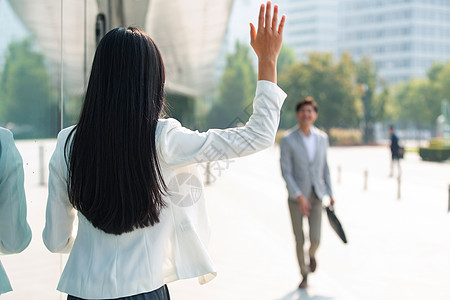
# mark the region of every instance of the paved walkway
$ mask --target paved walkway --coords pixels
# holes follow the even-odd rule
[[[213,170],[214,180],[206,189],[212,234],[209,250],[218,270],[218,277],[202,287],[194,280],[179,281],[168,285],[173,299],[292,300],[339,300],[450,299],[450,216],[447,212],[450,180],[450,163],[423,163],[416,154],[407,153],[402,165],[401,198],[397,199],[397,180],[389,177],[389,153],[386,147],[330,148],[329,159],[336,200],[336,211],[346,231],[349,243],[345,246],[329,227],[325,215],[323,220],[322,243],[318,253],[318,269],[309,279],[310,287],[305,291],[296,290],[300,280],[295,254],[295,247],[286,200],[287,195],[278,165],[279,149],[275,146],[266,151],[222,165],[228,170]],[[34,234],[31,246],[21,254],[0,257],[16,291],[5,295],[0,299],[64,299],[55,289],[66,256],[51,254],[43,248],[41,237],[47,189],[38,185],[39,179],[38,153],[25,150],[31,148],[30,142],[22,142],[18,145],[24,157],[30,221]],[[49,158],[54,145],[52,141],[44,143],[46,147],[45,159]],[[366,169],[368,174],[366,185],[363,177]]]

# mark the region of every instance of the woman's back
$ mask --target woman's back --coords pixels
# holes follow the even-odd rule
[[[57,289],[74,296],[91,299],[116,298],[153,291],[166,283],[179,279],[197,277],[202,284],[215,277],[215,268],[206,250],[209,236],[209,229],[201,176],[195,164],[220,159],[229,159],[250,154],[273,145],[279,120],[280,110],[286,95],[276,84],[276,61],[281,45],[283,17],[279,29],[266,27],[257,33],[252,26],[252,43],[258,55],[263,57],[254,102],[253,113],[245,126],[224,130],[212,130],[202,133],[185,128],[175,119],[158,119],[163,106],[164,71],[152,75],[157,84],[138,84],[146,96],[138,97],[132,93],[135,89],[124,95],[116,85],[106,84],[107,90],[117,91],[107,98],[93,83],[102,81],[101,72],[112,75],[103,69],[93,67],[86,97],[79,123],[60,132],[55,151],[50,161],[49,190],[46,221],[43,238],[48,250],[55,252],[71,252]],[[114,109],[107,116],[120,115],[121,101],[131,101],[126,106],[132,110],[140,111],[144,114],[136,117],[140,120],[130,120],[127,110],[121,112],[129,117],[105,117],[102,103]],[[72,234],[76,211],[78,210],[79,225],[76,239]],[[137,125],[133,130],[121,130],[126,122]],[[153,72],[159,68],[144,64],[144,78],[148,68]],[[140,33],[132,36],[149,41],[146,35]],[[108,123],[114,123],[116,130],[110,130]],[[151,102],[149,106],[140,106],[142,101]],[[264,7],[261,7],[260,17],[264,15]],[[107,101],[114,98],[115,106]],[[137,153],[126,151],[132,147]],[[210,157],[211,150],[215,151],[215,155]],[[142,132],[141,127],[150,129]],[[131,80],[124,75],[123,80]]]
[[[177,191],[190,197],[191,206],[178,206],[169,194],[164,197],[166,207],[161,212],[159,223],[149,227],[141,228],[119,235],[109,234],[97,228],[78,211],[78,226],[76,240],[72,235],[75,212],[68,199],[64,184],[68,173],[63,152],[65,143],[73,127],[60,131],[56,150],[51,159],[50,165],[49,200],[47,206],[47,221],[43,236],[47,248],[53,252],[71,252],[57,289],[72,295],[87,298],[111,298],[131,295],[153,290],[168,282],[185,278],[199,277],[204,283],[215,277],[215,269],[206,251],[209,235],[209,229],[203,193],[190,193],[192,182],[185,182],[182,189]],[[176,180],[180,174],[192,174],[196,179],[200,175],[196,167],[192,165],[179,168],[178,164],[171,166],[163,162],[162,173],[169,181]],[[160,135],[167,136],[168,132],[179,126],[177,120],[160,120],[157,131],[158,147],[169,142]],[[127,282],[133,282],[133,284],[123,284]],[[177,194],[172,194],[176,199]]]
[[[98,228],[108,233],[118,234],[153,225],[159,221],[159,213],[164,204],[161,197],[166,188],[161,175],[155,145],[155,134],[157,123],[164,106],[164,66],[161,55],[153,40],[144,31],[131,27],[127,29],[119,28],[112,30],[103,37],[97,49],[79,121],[74,130],[70,133],[71,143],[67,145],[67,160],[69,168],[69,199],[73,206]]]

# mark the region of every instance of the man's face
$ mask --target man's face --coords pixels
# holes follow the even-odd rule
[[[312,105],[306,104],[308,105],[303,105],[296,114],[296,117],[298,121],[300,126],[304,126],[308,127],[313,125],[318,116],[318,114],[314,109]]]

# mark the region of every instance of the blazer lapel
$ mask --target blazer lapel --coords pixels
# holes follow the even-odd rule
[[[307,155],[305,156],[308,157],[307,150],[305,143],[304,143],[302,134],[299,128],[297,128],[297,133],[298,139],[297,139],[299,143],[301,150],[301,152],[299,152],[303,155]]]
[[[321,144],[320,146],[320,141],[319,136],[316,131],[316,129],[313,125],[311,128],[311,132],[312,132],[314,137],[316,140],[316,151],[312,163],[309,159],[308,151],[305,144],[303,139],[303,135],[300,130],[301,129],[297,129],[298,139],[301,151],[300,154],[305,157],[306,161],[308,162],[309,166],[313,166],[317,161],[319,155],[318,154]]]
[[[316,143],[315,153],[313,161],[312,160],[311,165],[316,165],[317,161],[318,161],[319,153],[320,149],[322,149],[321,140],[319,137],[319,135],[315,126],[312,126],[311,128],[311,132],[315,135],[314,136]]]

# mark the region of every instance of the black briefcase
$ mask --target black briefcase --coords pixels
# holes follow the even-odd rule
[[[344,243],[347,243],[347,239],[345,233],[341,224],[334,211],[332,207],[328,206],[325,207],[328,219],[331,226],[341,239]]]

